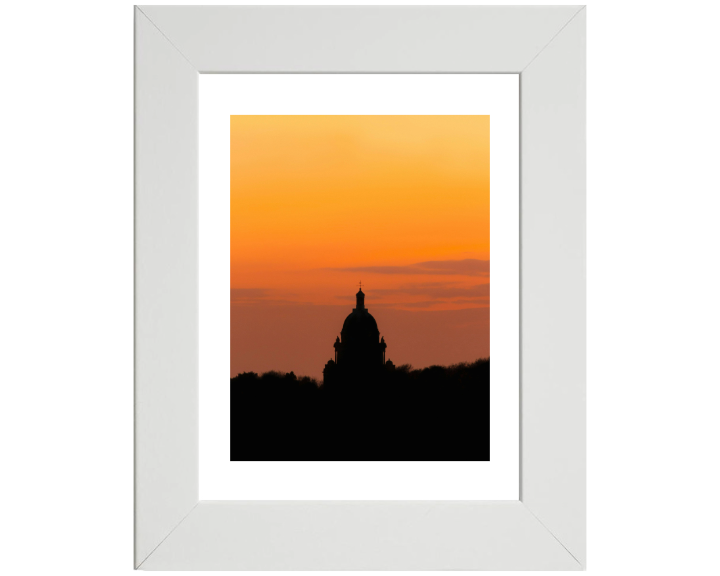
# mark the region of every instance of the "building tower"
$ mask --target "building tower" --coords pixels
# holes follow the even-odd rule
[[[385,356],[387,345],[380,335],[377,323],[364,304],[365,296],[361,288],[356,295],[356,306],[344,321],[340,336],[334,342],[335,357],[327,363],[323,372],[325,383],[341,378],[346,379],[350,377],[366,377],[378,372],[385,366],[391,367],[393,362],[386,361]]]

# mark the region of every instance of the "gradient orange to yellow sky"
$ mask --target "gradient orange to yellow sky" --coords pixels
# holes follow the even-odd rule
[[[353,310],[359,280],[363,283],[367,304],[388,344],[387,357],[397,364],[410,363],[417,367],[466,361],[489,355],[489,254],[490,228],[489,153],[489,116],[231,116],[231,372],[281,370],[319,377],[346,315]]]

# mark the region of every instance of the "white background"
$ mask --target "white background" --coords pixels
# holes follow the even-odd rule
[[[1,276],[0,281],[0,436],[2,444],[2,571],[9,574],[131,574],[132,560],[132,6],[128,1],[15,3],[3,6],[1,45],[3,57],[0,193]],[[717,572],[718,458],[720,383],[718,364],[718,255],[720,92],[716,75],[720,46],[718,2],[603,1],[591,2],[588,11],[588,184],[589,375],[588,388],[588,521],[589,573],[600,575],[713,574]]]
[[[215,500],[517,500],[519,496],[519,187],[518,178],[519,144],[519,75],[367,75],[203,75],[200,84],[200,191],[199,210],[200,258],[200,331],[200,499]],[[228,367],[230,363],[230,227],[217,224],[230,221],[230,118],[231,114],[429,114],[490,115],[491,289],[491,403],[490,462],[230,462],[230,440]]]

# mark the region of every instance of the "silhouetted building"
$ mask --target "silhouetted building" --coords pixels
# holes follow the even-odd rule
[[[340,335],[334,343],[335,357],[328,362],[323,370],[324,384],[341,378],[346,379],[353,376],[371,376],[373,372],[377,372],[385,368],[394,368],[393,363],[385,358],[386,345],[384,338],[380,338],[380,334],[377,323],[364,304],[365,295],[361,288],[356,295],[356,305],[351,314],[345,319]]]

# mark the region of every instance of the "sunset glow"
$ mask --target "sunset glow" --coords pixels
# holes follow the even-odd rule
[[[388,354],[397,364],[410,363],[418,367],[472,360],[489,354],[490,191],[489,183],[490,116],[231,116],[231,299],[232,345],[231,373],[277,369],[317,376],[332,351],[332,344],[353,304],[361,280],[367,304],[388,342]]]

